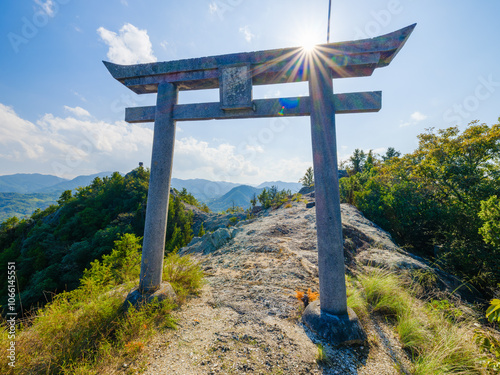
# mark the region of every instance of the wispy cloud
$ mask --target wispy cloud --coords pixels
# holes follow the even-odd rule
[[[418,123],[427,119],[427,115],[424,114],[418,111],[416,111],[410,115],[410,119],[408,121],[400,123],[400,127],[405,127],[415,125]]]
[[[249,26],[245,25],[247,26],[240,27],[239,32],[244,35],[246,41],[250,43],[255,36],[251,31],[249,27]]]
[[[90,113],[86,110],[78,106],[73,108],[68,106],[64,106],[64,109],[74,115],[78,117],[91,117]]]
[[[218,7],[215,1],[212,1],[209,5],[209,10],[210,14],[215,14],[217,12],[218,8]]]
[[[82,95],[76,91],[73,90],[72,93],[76,96],[81,100],[84,102],[87,102],[87,99]]]
[[[101,27],[97,29],[98,34],[109,47],[107,55],[111,62],[119,64],[131,64],[152,62],[156,62],[157,59],[153,52],[152,45],[147,30],[141,30],[129,23],[127,23],[119,30],[119,34],[116,33]]]
[[[48,0],[44,1],[40,0],[35,0],[35,3],[41,7],[42,9],[48,16],[53,17],[55,14],[55,5],[53,0]]]

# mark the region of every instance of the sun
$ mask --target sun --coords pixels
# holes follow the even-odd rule
[[[304,50],[304,52],[309,53],[313,51],[318,43],[318,37],[315,33],[306,31],[306,32],[300,34],[299,41],[301,46]]]

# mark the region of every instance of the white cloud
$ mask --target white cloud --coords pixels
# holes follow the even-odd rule
[[[307,169],[312,166],[312,161],[304,161],[298,158],[291,158],[289,159],[282,159],[268,163],[266,167],[261,169],[259,176],[259,181],[269,179],[269,176],[273,176],[273,180],[290,181],[298,181],[305,173]]]
[[[246,41],[250,43],[255,36],[250,30],[249,26],[245,25],[247,26],[241,27],[240,26],[239,32],[243,34],[245,38]]]
[[[126,0],[120,0],[121,4],[125,6],[128,6],[128,1]]]
[[[401,127],[405,127],[415,125],[420,122],[425,120],[428,117],[426,115],[418,111],[416,111],[410,115],[410,119],[407,121],[401,123],[400,126]]]
[[[427,119],[427,116],[417,111],[412,114],[411,115],[411,119],[415,121],[415,122],[419,122],[424,120]]]
[[[217,3],[216,5],[215,1],[214,1],[209,4],[209,10],[210,14],[213,14],[217,12],[218,8]]]
[[[35,3],[39,5],[42,9],[48,16],[53,17],[55,14],[55,5],[53,0],[48,0],[44,2],[45,1],[39,0],[35,0]]]
[[[147,30],[141,30],[129,23],[127,23],[119,30],[119,34],[116,33],[101,27],[97,29],[98,34],[109,47],[107,55],[111,62],[119,64],[132,64],[152,62],[158,61],[154,54]]]
[[[46,114],[34,122],[28,121],[19,116],[13,109],[0,103],[0,174],[23,173],[42,173],[56,175],[67,178],[104,171],[114,171],[127,172],[136,167],[141,160],[148,166],[151,156],[153,133],[151,125],[137,124],[128,124],[124,122],[108,123],[86,115],[88,113],[84,108],[64,106],[69,116],[62,117]],[[243,183],[256,183],[272,179],[288,181],[296,181],[304,175],[306,169],[312,165],[312,161],[303,161],[298,157],[288,158],[284,155],[277,157],[265,149],[264,145],[244,143],[237,147],[226,142],[209,143],[192,137],[183,137],[179,127],[178,136],[175,142],[174,167],[173,176],[179,178],[204,178],[216,181],[222,180]]]
[[[13,108],[0,104],[0,165],[2,165],[2,173],[31,173],[36,172],[56,175],[67,178],[103,171],[128,171],[137,166],[138,162],[150,160],[153,132],[149,127],[138,124],[127,124],[123,122],[109,123],[72,117],[62,118],[49,114],[45,115],[35,123],[23,119],[16,114]]]
[[[86,110],[78,106],[74,108],[68,106],[64,106],[64,109],[74,115],[78,117],[89,117],[91,116],[89,112]]]
[[[264,153],[264,150],[262,146],[258,145],[247,145],[249,144],[245,145],[245,150],[254,153]]]
[[[168,42],[166,41],[162,41],[160,44],[161,47],[166,50],[168,45]]]
[[[228,180],[257,175],[259,171],[257,167],[247,160],[243,155],[237,154],[235,146],[230,145],[226,143],[221,144],[216,147],[212,147],[206,142],[197,140],[193,136],[175,140],[174,175],[178,178],[194,178],[199,177],[215,180]]]

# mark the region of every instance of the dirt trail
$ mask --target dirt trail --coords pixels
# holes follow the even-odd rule
[[[366,328],[370,343],[362,347],[333,348],[315,337],[300,322],[301,305],[294,296],[296,290],[305,291],[309,288],[318,292],[315,208],[306,209],[303,202],[294,202],[292,207],[271,211],[253,221],[241,223],[237,226],[232,238],[220,248],[205,255],[200,244],[182,250],[192,252],[199,261],[206,274],[206,283],[199,297],[195,297],[175,313],[180,325],[177,330],[169,331],[155,338],[149,348],[150,360],[146,374],[325,374],[399,374],[407,360],[392,332],[382,322],[372,321]],[[370,243],[382,243],[395,248],[387,234],[374,226],[353,207],[343,206],[343,221],[348,225],[357,225],[365,231],[357,234],[355,241],[358,248],[368,248]],[[329,359],[328,364],[318,365],[316,360],[318,353],[317,343],[323,345]],[[350,227],[344,232],[351,233],[357,230]]]

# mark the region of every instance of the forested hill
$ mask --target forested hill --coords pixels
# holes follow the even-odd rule
[[[25,310],[32,306],[46,302],[55,293],[76,288],[85,268],[88,268],[91,262],[111,252],[115,240],[119,239],[124,233],[131,233],[139,237],[143,235],[149,174],[149,170],[139,167],[125,176],[115,172],[111,177],[97,178],[88,186],[80,188],[73,194],[69,189],[61,195],[55,204],[42,211],[38,210],[29,218],[20,220],[14,216],[0,224],[0,277],[7,281],[7,262],[15,262],[22,304]],[[186,192],[176,195],[171,195],[169,207],[166,252],[182,247],[192,239],[192,214],[184,209],[183,199],[192,204],[197,204],[196,199]],[[6,306],[7,283],[3,283],[0,293],[2,306]]]

